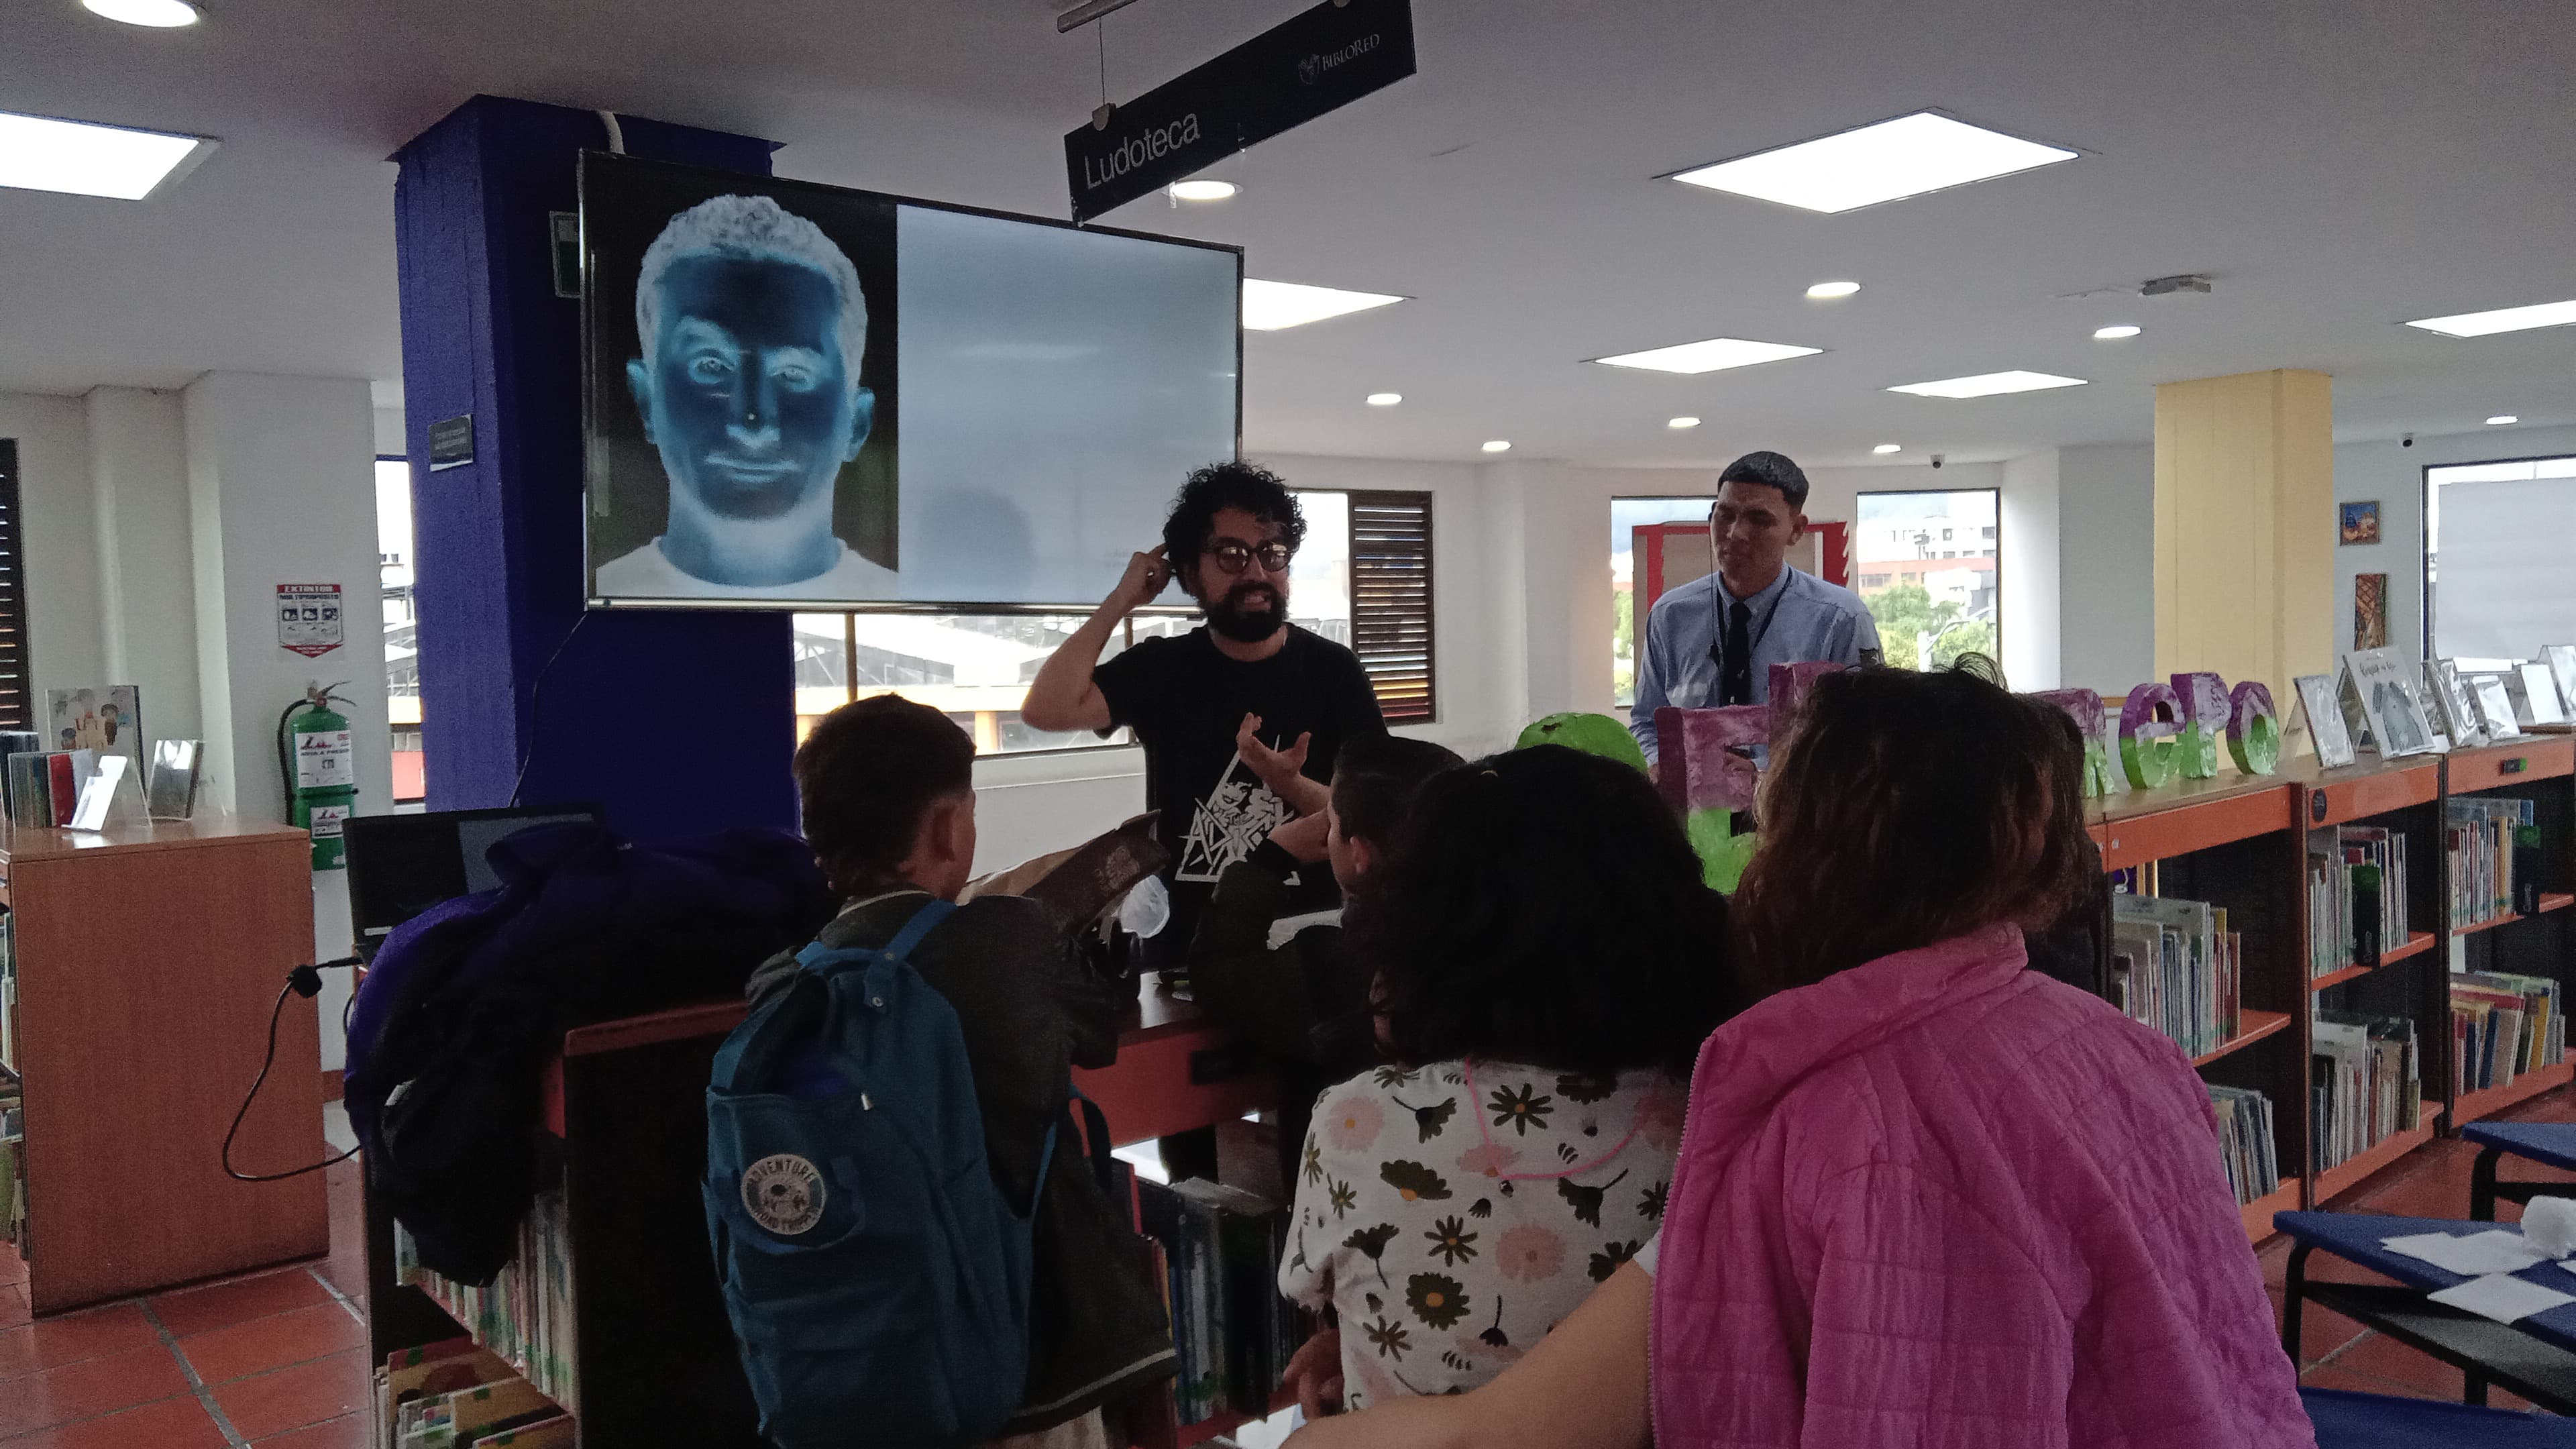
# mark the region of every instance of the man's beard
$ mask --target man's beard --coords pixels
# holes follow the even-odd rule
[[[1285,590],[1266,584],[1236,584],[1217,600],[1201,600],[1202,611],[1210,627],[1227,638],[1243,643],[1259,643],[1268,639],[1287,624]],[[1242,600],[1255,594],[1267,596],[1267,606],[1246,610]]]

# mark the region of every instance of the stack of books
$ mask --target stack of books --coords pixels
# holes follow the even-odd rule
[[[569,1245],[571,1227],[561,1191],[537,1193],[528,1217],[521,1223],[518,1250],[488,1287],[457,1283],[420,1266],[412,1237],[397,1223],[394,1230],[397,1281],[417,1286],[472,1336],[474,1342],[504,1362],[539,1393],[568,1413],[577,1411],[573,1366],[576,1362]]]
[[[2407,906],[2409,883],[2405,836],[2385,828],[2346,826],[2311,831],[2308,838],[2309,967],[2311,979],[2355,966],[2377,966],[2383,950],[2406,943],[2411,929]]]
[[[2241,1207],[2277,1190],[2280,1186],[2271,1102],[2262,1093],[2247,1089],[2213,1086],[2209,1089],[2218,1120],[2219,1138],[2228,1179]]]
[[[2313,1026],[2314,1051],[2311,1079],[2313,1125],[2311,1167],[2320,1172],[2349,1160],[2397,1132],[2414,1130],[2421,1121],[2421,1092],[2416,1031],[2412,1020],[2317,1010]]]
[[[2564,1062],[2566,1045],[2560,982],[2551,979],[2494,973],[2454,973],[2449,979],[2455,1094],[2511,1085],[2522,1073]]]
[[[2446,831],[2450,862],[2449,879],[2450,920],[2454,929],[2485,923],[2520,911],[2533,914],[2538,908],[2538,833],[2531,799],[2485,798],[2449,799]]]
[[[39,753],[23,752],[6,756],[5,775],[0,777],[11,825],[23,828],[52,828],[70,825],[82,784],[96,772],[96,751],[77,750]]]
[[[465,1337],[392,1353],[375,1373],[377,1449],[573,1449],[576,1422],[495,1354]]]
[[[2164,1032],[2193,1057],[2211,1052],[2239,1033],[2242,1013],[2242,936],[2228,929],[2227,911],[2202,902],[2116,894],[2113,898],[2112,999],[2130,1017]]]
[[[1164,1259],[1167,1294],[1179,1364],[1174,1391],[1177,1422],[1190,1425],[1227,1412],[1259,1419],[1268,1415],[1274,1391],[1305,1335],[1297,1311],[1275,1286],[1290,1219],[1286,1209],[1240,1189],[1195,1178],[1167,1186],[1143,1180],[1136,1183],[1143,1230]]]

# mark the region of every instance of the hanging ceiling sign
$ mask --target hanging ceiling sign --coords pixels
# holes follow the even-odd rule
[[[1087,123],[1064,137],[1073,218],[1082,223],[1413,74],[1416,67],[1410,0],[1329,0],[1110,112],[1105,126]]]

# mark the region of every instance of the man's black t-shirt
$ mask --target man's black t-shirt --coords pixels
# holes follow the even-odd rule
[[[1286,644],[1268,660],[1234,661],[1219,651],[1204,626],[1177,637],[1144,641],[1099,665],[1093,678],[1110,708],[1112,727],[1131,727],[1146,750],[1148,808],[1159,810],[1158,837],[1171,852],[1172,921],[1148,948],[1155,966],[1177,966],[1195,932],[1199,911],[1225,867],[1248,858],[1291,813],[1241,759],[1234,739],[1246,712],[1262,717],[1261,741],[1280,748],[1311,732],[1305,776],[1328,783],[1341,745],[1362,733],[1383,734],[1386,728],[1366,674],[1352,651],[1291,625]],[[1327,866],[1302,871],[1293,902],[1299,910],[1327,908],[1338,897]]]

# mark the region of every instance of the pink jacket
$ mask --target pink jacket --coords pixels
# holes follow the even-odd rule
[[[2175,1044],[2082,992],[2028,971],[2019,932],[2003,926],[1877,960],[1767,1000],[1718,1028],[1701,1050],[1654,1281],[1652,1389],[1659,1449],[1794,1445],[1822,1449],[2145,1449],[2313,1449],[2314,1440],[2223,1170],[2206,1089]]]

